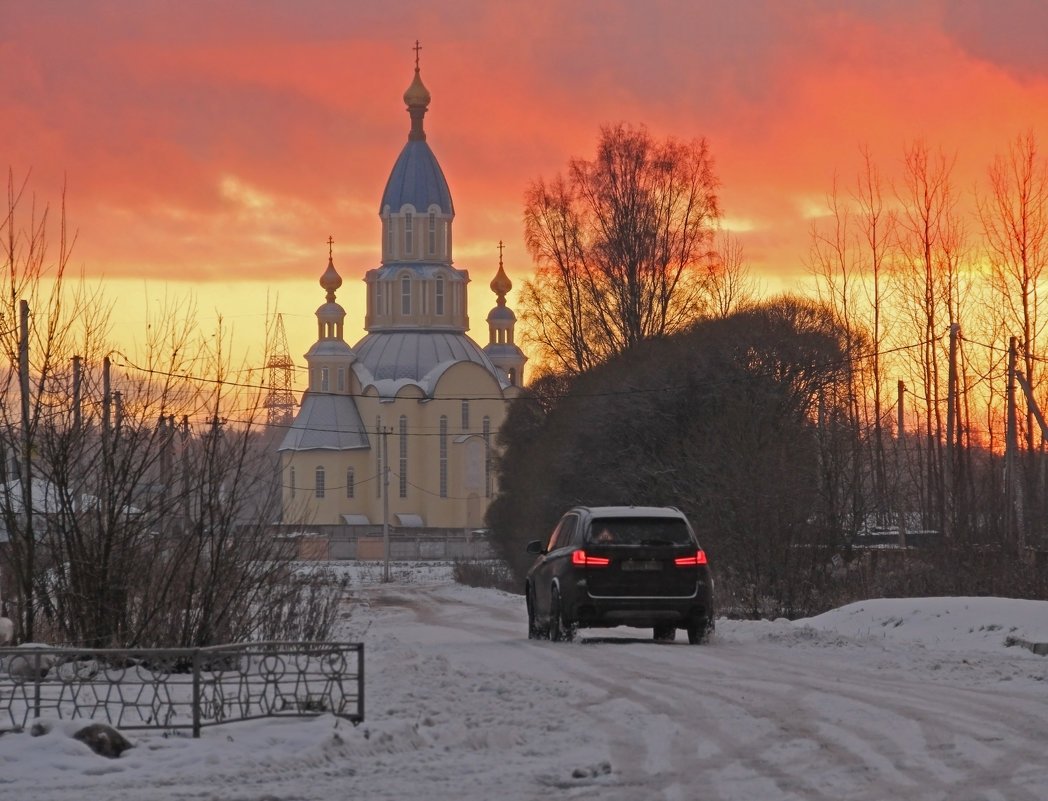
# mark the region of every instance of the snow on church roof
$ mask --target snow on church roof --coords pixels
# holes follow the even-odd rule
[[[299,410],[278,451],[326,450],[347,450],[370,447],[369,440],[353,398],[349,396],[306,392]]]

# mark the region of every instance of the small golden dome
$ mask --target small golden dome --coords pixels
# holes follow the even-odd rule
[[[405,102],[409,109],[413,107],[420,107],[424,108],[428,106],[431,100],[431,95],[422,82],[419,69],[420,68],[416,67],[413,81],[409,87],[405,92],[403,97]]]

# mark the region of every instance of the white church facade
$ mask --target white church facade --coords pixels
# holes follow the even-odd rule
[[[335,298],[343,280],[335,269],[332,251],[320,282],[326,301],[317,309],[318,339],[305,355],[309,378],[298,412],[281,444],[282,521],[286,524],[331,525],[389,525],[410,528],[472,529],[482,526],[487,507],[496,490],[493,461],[496,433],[522,383],[526,357],[514,341],[515,316],[504,300],[511,287],[500,260],[492,286],[497,302],[487,318],[489,343],[483,348],[468,336],[467,271],[454,266],[452,255],[454,209],[447,181],[426,139],[423,122],[430,100],[416,63],[414,78],[404,97],[411,120],[409,137],[389,176],[379,208],[382,232],[381,265],[367,272],[365,336],[351,347],[344,338],[345,311]]]

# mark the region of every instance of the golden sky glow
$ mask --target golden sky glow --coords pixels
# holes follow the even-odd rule
[[[1048,4],[1034,0],[868,0],[554,1],[373,2],[369,0],[197,0],[4,2],[0,31],[0,157],[19,179],[29,172],[38,201],[56,202],[66,182],[68,220],[79,232],[73,266],[105,281],[123,309],[122,325],[144,324],[146,298],[185,291],[196,294],[204,326],[213,310],[234,324],[238,337],[263,337],[267,293],[284,316],[292,355],[297,360],[317,335],[313,311],[324,300],[319,284],[331,234],[351,333],[363,322],[362,295],[349,286],[378,264],[380,193],[410,126],[401,96],[412,79],[414,39],[422,40],[422,77],[433,98],[426,120],[428,139],[448,178],[455,204],[455,264],[470,271],[472,335],[483,344],[500,239],[506,242],[506,270],[517,286],[531,268],[522,239],[522,195],[529,180],[561,171],[571,156],[591,156],[601,123],[645,123],[657,136],[708,137],[719,174],[725,218],[737,233],[752,269],[776,287],[806,273],[809,220],[838,177],[849,186],[865,145],[888,180],[897,173],[905,148],[919,139],[956,157],[955,185],[970,196],[995,154],[1028,130],[1048,144]]]

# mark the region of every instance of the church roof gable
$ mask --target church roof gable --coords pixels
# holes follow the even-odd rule
[[[370,443],[363,423],[353,398],[348,396],[317,393],[307,393],[296,417],[278,450],[283,451],[332,450],[347,450],[370,447]]]

